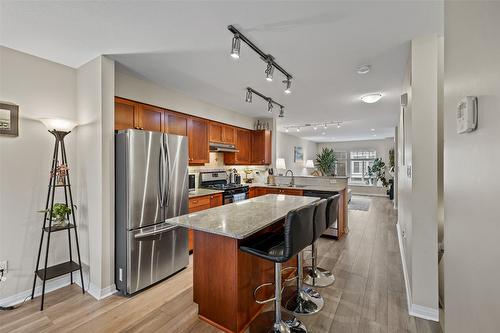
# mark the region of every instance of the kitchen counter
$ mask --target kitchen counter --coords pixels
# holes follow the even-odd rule
[[[223,193],[223,191],[219,190],[206,189],[202,188],[198,188],[194,191],[190,191],[189,194],[189,198],[193,198],[203,196],[221,193]]]
[[[284,218],[289,211],[305,206],[319,199],[309,197],[270,194],[247,200],[225,205],[202,211],[168,219],[165,222],[175,225],[232,238],[237,239],[243,239],[273,224],[277,221]]]
[[[346,184],[340,182],[338,183],[323,185],[300,185],[295,187],[291,187],[284,184],[272,185],[260,183],[255,183],[247,184],[251,187],[277,188],[278,189],[290,189],[305,190],[328,191],[333,191],[338,192],[343,190],[346,188]]]

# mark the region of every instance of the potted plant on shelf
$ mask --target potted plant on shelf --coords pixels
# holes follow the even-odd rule
[[[66,204],[62,203],[55,203],[52,207],[52,209],[42,210],[38,212],[43,213],[48,213],[49,217],[52,210],[52,219],[54,222],[52,226],[59,227],[65,227],[70,223],[67,219],[72,212],[71,208],[69,208]]]
[[[376,158],[373,163],[371,170],[375,175],[377,180],[377,184],[380,180],[380,185],[381,185],[387,188],[388,184],[387,180],[385,176],[385,171],[386,165],[385,167],[385,162],[383,162],[381,158]]]
[[[317,156],[315,162],[316,166],[321,173],[325,176],[335,176],[335,166],[336,160],[337,160],[335,155],[333,149],[324,147],[321,152],[322,153],[317,154]]]

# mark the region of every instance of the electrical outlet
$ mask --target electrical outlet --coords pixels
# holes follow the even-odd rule
[[[332,179],[331,181],[330,179],[330,184],[334,184],[338,182],[337,181],[336,179]]]
[[[0,270],[4,270],[4,274],[7,273],[8,267],[8,261],[0,261]]]

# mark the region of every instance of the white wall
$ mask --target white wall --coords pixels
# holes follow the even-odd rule
[[[439,147],[438,136],[439,130],[438,125],[440,92],[438,79],[440,74],[439,57],[441,38],[434,36],[417,38],[411,42],[411,52],[410,71],[404,81],[403,92],[409,93],[409,104],[404,113],[404,127],[403,123],[403,114],[401,114],[398,137],[399,156],[402,157],[404,148],[404,159],[399,159],[398,189],[399,193],[398,225],[400,232],[407,288],[409,312],[418,316],[438,320],[438,240],[437,236],[438,222],[438,193],[440,185],[438,181],[438,153]]]
[[[81,226],[82,247],[83,261],[88,264],[89,276],[89,281],[85,281],[90,293],[97,298],[101,298],[108,292],[114,290],[114,141],[114,62],[105,57],[100,56],[77,69],[77,103],[79,128],[77,132],[78,138],[78,178],[77,186],[78,194],[81,199],[78,211],[78,221]]]
[[[192,98],[184,95],[174,90],[160,86],[150,81],[145,80],[133,75],[121,66],[117,65],[115,76],[115,92],[116,96],[122,97],[153,105],[188,114],[245,128],[253,129],[255,119],[251,117],[207,103]]]
[[[287,169],[291,169],[294,173],[294,175],[308,175],[313,170],[305,168],[305,162],[309,159],[315,160],[317,152],[317,143],[284,133],[280,132],[276,132],[276,158],[284,158]],[[294,146],[299,146],[303,148],[303,155],[304,157],[303,162],[294,162]],[[279,172],[284,174],[285,170],[279,170]]]
[[[498,332],[500,325],[500,289],[498,284],[500,280],[500,247],[499,243],[500,229],[500,216],[498,167],[500,163],[500,81],[500,45],[499,41],[500,23],[500,2],[490,2],[478,1],[462,2],[446,1],[445,6],[445,76],[444,153],[445,259],[445,328],[447,332]],[[479,125],[477,131],[459,136],[456,132],[456,107],[463,96],[478,96],[479,112]]]
[[[389,150],[394,148],[394,138],[388,138],[384,139],[371,140],[351,141],[337,142],[325,143],[318,143],[318,153],[324,148],[330,148],[337,152],[347,152],[348,156],[350,151],[371,150],[375,150],[377,153],[377,158],[381,158],[386,164],[388,171],[389,159]],[[350,173],[350,162],[347,165],[347,177]]]
[[[74,69],[0,46],[0,100],[19,105],[19,137],[0,137],[0,260],[9,260],[9,270],[6,276],[8,280],[0,283],[0,304],[17,300],[14,295],[31,291],[43,217],[38,211],[45,208],[45,204],[54,139],[44,126],[38,119],[44,117],[64,117],[75,120],[77,116],[76,105],[76,73]],[[49,265],[67,260],[67,238],[65,233],[52,234]],[[76,152],[76,133],[70,133],[65,140],[68,158],[71,180],[76,182],[75,175],[78,163]],[[77,191],[74,191],[75,203],[79,201]],[[56,197],[60,203],[64,198]],[[41,284],[38,279],[37,285]]]

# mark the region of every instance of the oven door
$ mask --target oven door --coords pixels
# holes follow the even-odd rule
[[[249,196],[248,192],[242,192],[238,193],[224,193],[224,205],[236,202],[245,200],[249,198]]]

